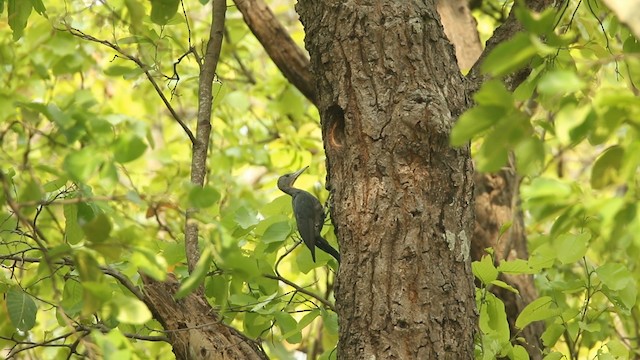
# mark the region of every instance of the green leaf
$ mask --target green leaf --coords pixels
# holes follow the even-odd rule
[[[529,355],[527,351],[523,346],[519,345],[514,345],[511,349],[508,354],[509,355],[509,359],[516,360],[528,360],[530,359]]]
[[[177,12],[180,1],[178,0],[151,0],[151,4],[152,8],[150,17],[153,22],[159,25],[166,25],[168,22]]]
[[[558,315],[558,310],[554,304],[552,298],[548,296],[543,296],[529,303],[521,312],[516,320],[516,328],[522,329],[529,324],[533,322],[547,319]]]
[[[599,278],[609,289],[616,290],[620,290],[624,288],[634,281],[632,275],[624,265],[617,263],[607,263],[602,265],[595,270]]]
[[[71,278],[65,281],[63,293],[63,298],[61,304],[67,316],[74,316],[79,315],[83,307],[83,287],[77,279]]]
[[[280,331],[283,336],[289,343],[294,344],[302,342],[302,335],[298,328],[298,324],[294,318],[290,314],[286,312],[279,312],[275,314],[277,327],[281,330]]]
[[[561,70],[556,70],[543,74],[538,84],[538,91],[543,94],[550,95],[564,95],[564,94],[576,92],[584,88],[585,84],[583,80],[573,71]]]
[[[96,173],[102,161],[96,154],[95,150],[87,148],[84,148],[78,151],[71,151],[66,157],[63,164],[63,168],[68,174],[71,179],[81,182],[86,182],[90,177]]]
[[[136,66],[113,65],[108,67],[104,71],[105,75],[110,76],[121,76],[125,79],[129,79],[134,78],[145,72],[143,70]]]
[[[526,65],[537,52],[528,34],[521,32],[509,40],[500,44],[492,51],[489,54],[482,65],[482,71],[495,77],[506,75]]]
[[[275,292],[270,295],[266,296],[261,296],[250,310],[252,312],[259,312],[265,314],[272,313],[274,309],[269,309],[265,310],[266,306],[270,304],[271,304],[274,299],[278,296],[278,292]]]
[[[479,289],[476,294],[476,298],[485,300],[480,304],[478,306],[480,311],[479,326],[481,331],[485,334],[491,335],[495,339],[501,344],[507,343],[510,336],[505,307],[503,302],[490,292],[485,293],[484,297]]]
[[[272,317],[250,312],[247,312],[244,317],[243,325],[245,330],[249,336],[257,338],[266,331],[272,326]]]
[[[321,314],[325,325],[325,330],[331,335],[337,335],[338,333],[338,317],[336,313],[328,311],[322,310]]]
[[[190,205],[199,208],[206,208],[217,204],[221,196],[219,192],[214,188],[209,185],[205,185],[204,187],[195,186],[190,189],[189,196],[189,201]]]
[[[545,360],[560,360],[566,357],[561,353],[559,352],[551,352],[551,353],[547,355],[542,359]]]
[[[147,146],[144,141],[135,135],[129,132],[127,132],[118,137],[113,146],[114,153],[114,157],[115,161],[122,163],[126,163],[134,160],[138,158],[143,155],[146,150]]]
[[[112,301],[113,305],[117,307],[118,311],[117,320],[123,323],[137,325],[141,325],[152,319],[152,314],[144,303],[136,298],[119,294],[117,294]]]
[[[81,279],[84,282],[98,282],[103,279],[103,275],[96,260],[89,252],[85,251],[74,251],[74,262],[75,264]]]
[[[591,185],[594,189],[601,189],[609,185],[617,183],[621,180],[620,177],[619,171],[622,165],[622,161],[625,152],[623,147],[617,145],[608,148],[597,158],[593,166],[590,179]]]
[[[526,175],[534,175],[540,172],[544,164],[545,154],[544,144],[537,136],[533,136],[518,143],[514,149],[517,169],[519,174]]]
[[[279,242],[285,241],[291,232],[291,227],[289,221],[281,221],[270,225],[266,230],[262,237],[262,241],[266,243],[270,243]]]
[[[9,317],[14,327],[20,331],[25,332],[33,328],[35,325],[37,310],[37,306],[32,297],[20,289],[15,287],[10,289],[6,294],[6,304]]]
[[[63,207],[63,212],[65,219],[65,231],[64,235],[65,241],[72,245],[77,245],[84,237],[84,233],[81,227],[78,222],[78,206],[75,204],[65,204]]]
[[[480,107],[475,107],[463,114],[456,123],[451,133],[451,137],[450,141],[453,146],[462,146],[466,144],[475,136],[480,134],[498,122],[506,113],[505,108],[498,106],[478,106]]]
[[[515,288],[508,284],[503,281],[499,280],[495,280],[491,281],[491,284],[499,287],[514,293],[519,295],[519,291]]]
[[[565,330],[564,326],[560,324],[552,324],[547,326],[541,337],[544,345],[548,348],[552,348],[556,343]]]
[[[145,17],[145,11],[144,7],[139,0],[125,0],[125,5],[128,11],[129,15],[129,21],[130,19],[132,33],[137,33],[141,31],[142,23]]]
[[[217,305],[226,305],[226,302],[229,295],[229,291],[230,279],[225,276],[210,276],[205,281],[205,293],[207,297],[213,299]]]
[[[83,290],[83,304],[82,315],[88,315],[94,313],[100,309],[113,298],[113,290],[102,281],[98,282],[92,281],[82,281]]]
[[[481,172],[495,172],[499,170],[507,163],[508,157],[508,149],[505,143],[503,142],[504,138],[502,130],[494,129],[491,133],[486,136],[476,157],[477,170]]]
[[[32,2],[24,0],[8,0],[8,21],[9,25],[13,32],[13,40],[15,41],[19,40],[22,36],[28,20],[32,10]]]
[[[634,36],[630,34],[624,42],[623,47],[623,49],[625,53],[640,53],[640,41]]]
[[[186,280],[182,282],[179,289],[174,296],[178,300],[184,297],[190,293],[200,285],[204,279],[209,270],[211,264],[212,256],[212,250],[210,246],[209,246],[204,249],[201,255],[199,261],[198,261],[194,270]]]
[[[18,199],[19,202],[37,202],[43,199],[44,194],[40,185],[31,179],[26,182],[26,186],[20,191],[20,195]]]
[[[138,248],[131,254],[130,261],[143,272],[158,281],[164,281],[167,275],[168,264],[163,256],[145,248]]]
[[[513,260],[501,261],[497,269],[500,273],[518,274],[533,274],[538,272],[529,265],[528,260],[520,259],[515,259]]]
[[[94,217],[91,221],[84,224],[81,227],[88,241],[95,243],[102,243],[108,239],[112,228],[110,219],[103,213],[99,213],[96,217]]]
[[[553,31],[557,15],[555,9],[547,9],[541,13],[536,13],[519,3],[513,7],[518,19],[525,29],[538,35],[545,35]]]
[[[259,221],[257,215],[255,211],[246,207],[240,207],[236,212],[234,217],[237,224],[242,228],[247,229],[256,225]]]
[[[309,325],[314,320],[321,314],[320,310],[316,309],[313,309],[302,318],[298,323],[298,329],[301,331]]]
[[[486,255],[479,261],[474,261],[472,264],[472,271],[475,276],[484,284],[488,285],[493,281],[497,279],[498,275],[498,271],[494,265],[491,257]]]
[[[513,95],[508,91],[506,89],[503,83],[500,79],[492,79],[482,84],[481,88],[474,95],[474,97],[476,104],[490,107],[493,106],[509,109],[513,108]]]
[[[592,113],[592,109],[590,105],[578,106],[571,104],[567,104],[561,108],[559,112],[556,115],[554,125],[556,136],[561,143],[568,145],[576,143],[586,136],[586,133],[581,125],[586,124],[588,116]]]
[[[30,0],[35,11],[40,15],[47,17],[46,13],[46,9],[42,1],[43,0]]]
[[[586,253],[591,235],[590,233],[587,232],[576,235],[572,234],[561,234],[554,242],[554,247],[557,252],[557,257],[560,262],[564,264],[571,264],[581,259]]]

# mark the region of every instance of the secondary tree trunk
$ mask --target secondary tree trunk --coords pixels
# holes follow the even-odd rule
[[[445,36],[433,1],[358,0],[344,1],[300,1],[297,8],[306,31],[306,43],[317,85],[317,99],[321,117],[328,167],[328,184],[333,196],[332,217],[341,246],[342,260],[336,289],[337,309],[341,319],[338,359],[382,358],[387,359],[472,359],[476,316],[468,243],[473,233],[473,171],[468,149],[451,149],[448,139],[451,127],[466,105],[463,79],[457,66],[453,48]]]

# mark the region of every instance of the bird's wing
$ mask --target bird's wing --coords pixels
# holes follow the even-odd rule
[[[316,212],[316,202],[320,202],[312,195],[305,192],[297,193],[293,198],[293,208],[299,233],[307,247],[310,249],[313,261],[315,262],[315,242],[316,236],[320,232],[315,228],[317,227],[316,220],[317,215]]]

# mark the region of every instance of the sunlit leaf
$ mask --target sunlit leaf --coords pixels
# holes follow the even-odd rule
[[[282,221],[273,224],[268,227],[264,233],[262,240],[267,243],[280,242],[284,241],[292,231],[289,221]]]
[[[622,165],[622,161],[625,153],[623,148],[619,146],[612,146],[604,151],[596,160],[592,168],[591,177],[591,186],[595,189],[601,189],[609,185],[615,184],[620,180],[619,171]]]
[[[6,304],[10,319],[14,327],[19,330],[24,332],[32,329],[35,325],[37,310],[36,304],[32,297],[20,289],[18,288],[11,288],[6,294]]]
[[[459,118],[454,127],[451,134],[451,144],[455,146],[461,146],[470,141],[473,137],[478,135],[489,128],[502,118],[506,113],[503,107],[495,106],[479,106],[481,107],[476,107],[466,112]]]
[[[129,296],[119,295],[114,299],[113,304],[117,306],[118,312],[117,318],[119,322],[130,324],[141,325],[152,319],[152,314],[144,303],[136,298]]]
[[[562,94],[574,92],[581,90],[585,86],[585,82],[581,79],[578,76],[575,72],[562,70],[556,70],[543,74],[538,84],[538,91],[544,94]]]
[[[202,253],[193,271],[186,280],[182,282],[178,291],[176,292],[175,297],[176,299],[180,299],[186,296],[190,293],[194,291],[203,281],[211,265],[212,253],[211,247],[206,247]]]
[[[554,241],[554,247],[557,252],[557,257],[563,264],[567,264],[575,262],[582,258],[586,253],[591,235],[590,233],[587,232],[576,235],[572,234],[562,234]]]
[[[628,285],[629,283],[634,281],[633,278],[628,270],[624,265],[617,263],[607,263],[602,265],[596,269],[596,274],[598,274],[598,278],[608,287],[613,290],[618,290],[622,289]]]
[[[524,66],[537,52],[536,48],[534,47],[528,34],[521,32],[510,39],[497,46],[489,54],[482,65],[483,72],[496,76],[500,76],[508,74]]]
[[[484,255],[480,261],[474,261],[472,264],[472,271],[474,275],[484,284],[489,284],[493,281],[497,279],[498,271],[493,263],[492,257]]]
[[[517,317],[515,325],[520,329],[522,329],[529,324],[533,322],[547,319],[558,315],[558,310],[554,304],[552,298],[548,296],[543,296],[528,304]]]

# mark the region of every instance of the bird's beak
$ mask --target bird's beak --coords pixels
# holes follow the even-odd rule
[[[307,168],[308,170],[308,166],[305,166],[305,167],[293,173],[292,172],[293,179],[292,184]]]

